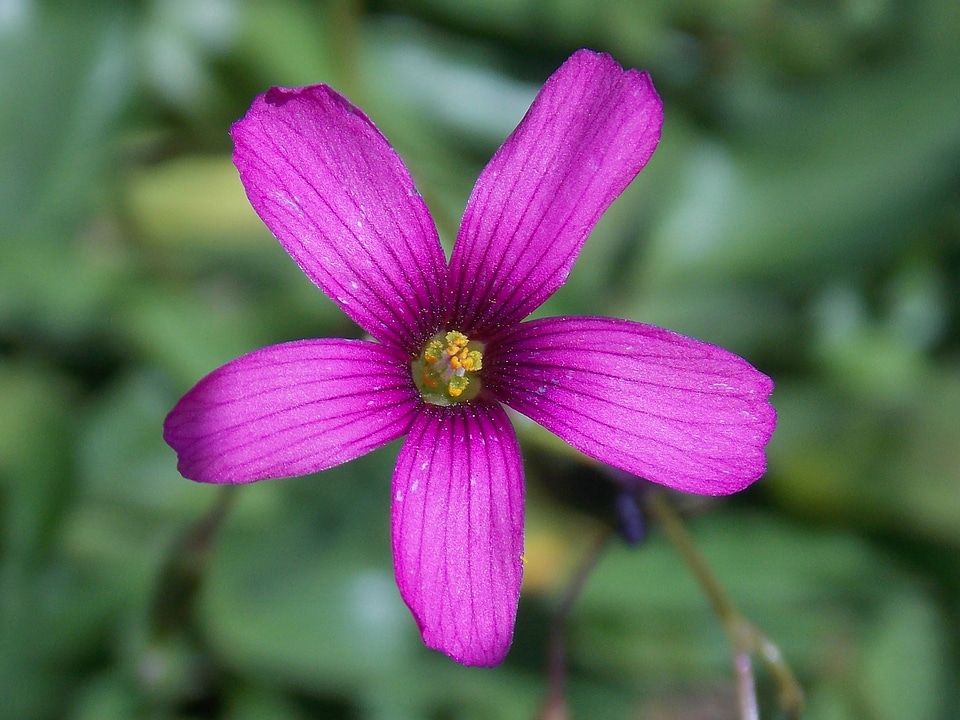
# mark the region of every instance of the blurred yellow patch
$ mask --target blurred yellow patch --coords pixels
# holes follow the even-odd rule
[[[248,202],[237,172],[229,156],[207,156],[179,159],[138,171],[127,183],[129,209],[138,226],[148,240],[164,245],[199,244],[212,246],[233,245],[261,239],[268,232]]]
[[[524,572],[522,588],[523,592],[551,592],[568,576],[572,558],[571,554],[575,547],[570,540],[551,528],[535,529],[528,528],[525,539]]]

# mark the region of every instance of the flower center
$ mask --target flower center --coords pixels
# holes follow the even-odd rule
[[[482,369],[482,353],[483,347],[480,343],[470,341],[466,335],[457,331],[451,331],[437,334],[428,342],[419,356],[412,363],[413,378],[424,400],[432,404],[445,406],[474,399],[480,391],[481,381],[475,374]]]

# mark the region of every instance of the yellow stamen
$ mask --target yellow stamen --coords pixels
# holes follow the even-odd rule
[[[443,405],[471,401],[480,391],[480,380],[475,375],[482,367],[482,345],[471,341],[466,335],[458,331],[449,331],[435,336],[426,344],[419,359],[413,362],[414,378],[424,400],[436,404]]]
[[[431,365],[437,362],[443,356],[443,345],[439,340],[435,339],[430,341],[424,351],[424,360]]]
[[[450,396],[456,398],[460,396],[466,388],[469,383],[466,377],[459,376],[455,376],[449,381],[447,391]]]

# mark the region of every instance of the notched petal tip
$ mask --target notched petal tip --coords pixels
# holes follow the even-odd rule
[[[298,96],[302,91],[301,89],[280,87],[271,87],[263,96],[265,102],[274,107],[281,107],[290,100]]]

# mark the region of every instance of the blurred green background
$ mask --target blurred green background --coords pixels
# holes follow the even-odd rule
[[[304,278],[250,210],[230,160],[229,126],[268,86],[330,83],[363,107],[405,157],[448,245],[478,170],[520,118],[541,82],[578,46],[608,51],[623,65],[649,69],[666,105],[663,140],[648,168],[601,220],[569,281],[543,312],[612,314],[658,324],[731,348],[775,378],[779,417],[767,476],[746,493],[701,507],[689,525],[718,576],[741,608],[777,641],[808,692],[808,719],[935,720],[960,717],[960,57],[960,3],[952,0],[170,0],[61,2],[0,0],[0,716],[11,720],[161,718],[245,720],[531,718],[543,699],[549,619],[571,572],[605,521],[558,500],[548,487],[561,459],[528,466],[527,574],[513,651],[497,670],[466,669],[424,648],[392,581],[388,489],[396,445],[318,476],[244,486],[232,494],[183,480],[161,438],[161,421],[180,395],[203,375],[236,355],[285,339],[357,334],[338,309]],[[676,552],[655,529],[640,547],[610,546],[574,609],[569,628],[570,704],[575,718],[732,718],[732,670],[723,631]],[[764,717],[779,717],[769,676],[759,672]],[[525,451],[554,447],[523,425]],[[201,522],[223,508],[216,534]]]

